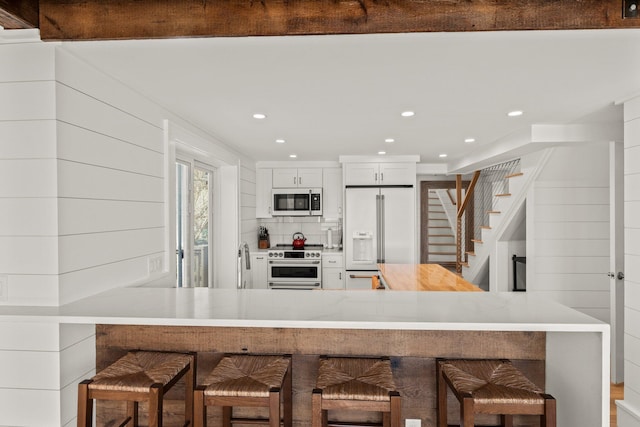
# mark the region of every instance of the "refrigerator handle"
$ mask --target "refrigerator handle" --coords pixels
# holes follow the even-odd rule
[[[381,263],[385,263],[386,254],[385,247],[386,242],[385,241],[385,199],[384,195],[381,195],[380,212],[380,237],[379,241],[381,242],[380,248],[381,256]]]
[[[376,196],[376,241],[375,239],[376,247],[376,262],[379,263],[381,262],[381,252],[380,229],[380,221],[381,203],[381,199],[379,193]]]

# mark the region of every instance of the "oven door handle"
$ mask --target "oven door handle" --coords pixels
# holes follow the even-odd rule
[[[318,282],[310,283],[306,283],[298,285],[293,284],[284,282],[269,282],[268,285],[269,289],[286,289],[297,290],[313,288],[320,288],[322,284]]]
[[[283,265],[290,264],[296,265],[303,264],[313,264],[315,265],[320,264],[321,260],[312,260],[314,261],[308,260],[269,260],[269,264]]]

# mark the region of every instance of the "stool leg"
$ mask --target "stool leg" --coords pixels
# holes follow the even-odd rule
[[[283,427],[292,427],[293,424],[292,419],[293,418],[292,411],[292,379],[291,364],[284,378],[283,394],[283,408],[284,412],[283,416],[284,420],[283,423]]]
[[[138,419],[138,415],[139,403],[136,401],[127,401],[127,420],[125,424],[125,425],[129,423],[129,419],[131,421],[131,425],[134,427],[138,427],[139,424]]]
[[[149,393],[149,427],[162,427],[163,397],[163,388],[162,384],[155,383],[151,385]]]
[[[207,421],[207,415],[206,406],[204,400],[204,387],[198,386],[194,392],[194,418],[193,416],[194,427],[206,427]]]
[[[280,388],[275,388],[270,390],[269,395],[269,427],[280,427],[281,414],[280,411]]]
[[[189,367],[185,375],[185,426],[193,426],[193,417],[194,405],[193,401],[194,397],[195,375],[196,368],[195,361],[195,356],[191,354],[190,360]]]
[[[501,415],[501,425],[504,427],[513,427],[513,415]]]
[[[400,396],[398,392],[395,391],[390,393],[390,427],[401,427],[401,401]]]
[[[312,395],[312,427],[323,427],[325,426],[323,410],[322,409],[322,391],[318,389],[314,389]]]
[[[461,427],[474,427],[474,405],[473,398],[469,395],[463,395],[460,404],[460,423]]]
[[[77,426],[80,427],[91,427],[92,425],[93,400],[89,398],[88,388],[88,384],[92,382],[91,380],[85,380],[78,384],[78,398],[77,405],[78,403]]]
[[[545,401],[545,414],[541,416],[541,427],[556,427],[556,400],[550,395],[544,393]]]
[[[436,367],[437,373],[436,377],[437,387],[437,427],[447,427],[447,388],[442,371],[440,362],[436,361]]]
[[[231,427],[232,409],[232,407],[228,406],[223,406],[222,409],[222,423],[223,427]]]

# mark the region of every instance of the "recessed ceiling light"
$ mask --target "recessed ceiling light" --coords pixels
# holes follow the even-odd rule
[[[403,117],[411,117],[415,115],[415,112],[411,111],[405,111],[401,113],[402,118]]]
[[[379,150],[378,155],[385,155],[386,153],[386,151],[380,151]]]
[[[266,114],[262,113],[254,113],[253,116],[253,118],[258,119],[265,119],[267,117]]]
[[[396,141],[392,138],[388,138],[386,139],[385,140],[386,143],[392,143]]]
[[[513,110],[515,111],[510,111],[507,115],[510,117],[517,117],[523,115],[523,111],[519,110]]]
[[[466,143],[471,143],[475,142],[475,138],[467,138],[463,141]]]
[[[276,139],[275,142],[279,144],[281,144],[285,143],[285,140],[283,139]]]
[[[289,157],[292,158],[297,158],[297,155],[295,154],[290,154]]]
[[[447,154],[443,154],[445,153],[441,154],[438,156],[441,158],[446,158],[447,156]]]

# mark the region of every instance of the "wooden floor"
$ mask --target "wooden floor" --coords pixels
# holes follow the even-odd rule
[[[610,427],[617,427],[616,409],[615,400],[622,400],[623,398],[624,384],[618,384],[616,385],[612,384],[610,394]]]

